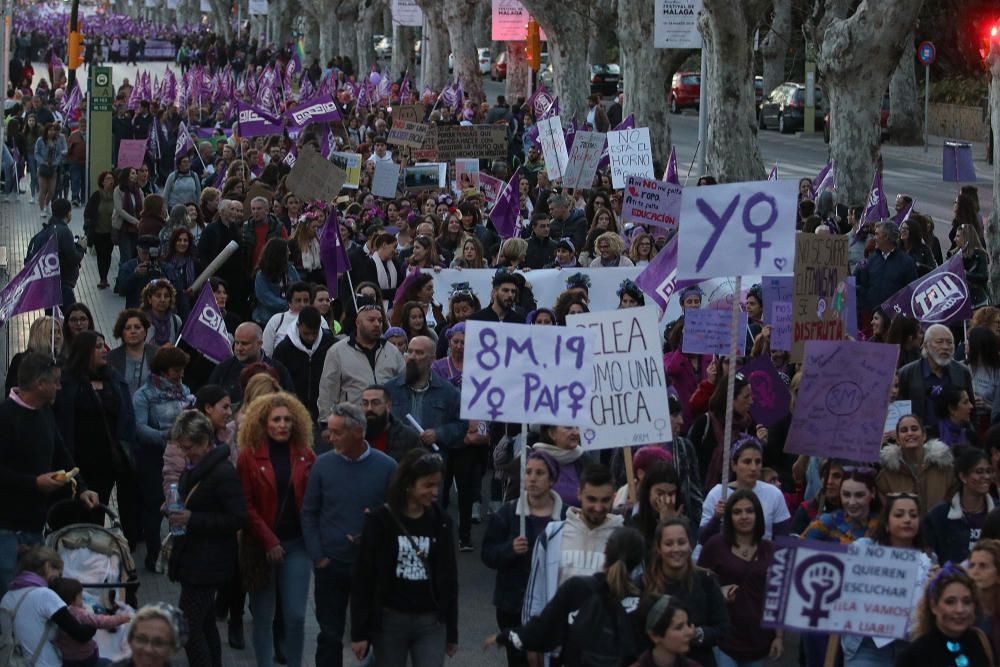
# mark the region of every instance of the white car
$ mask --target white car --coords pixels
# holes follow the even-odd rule
[[[480,74],[486,75],[490,73],[491,59],[490,48],[477,48],[477,57]],[[449,52],[448,61],[448,69],[450,73],[454,68],[454,61],[453,54]]]

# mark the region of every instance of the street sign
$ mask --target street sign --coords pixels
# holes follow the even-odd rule
[[[925,66],[928,66],[934,63],[936,59],[936,49],[933,43],[929,41],[924,41],[919,44],[917,51],[918,58],[921,64]]]
[[[115,91],[113,83],[111,66],[91,67],[88,94],[88,116],[87,129],[88,169],[89,183],[96,183],[100,173],[112,168],[112,134],[111,129]]]

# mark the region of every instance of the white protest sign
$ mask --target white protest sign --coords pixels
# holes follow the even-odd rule
[[[572,148],[568,157],[568,163],[563,178],[563,187],[574,188],[588,189],[592,187],[595,173],[600,161],[607,135],[599,132],[577,131],[574,137]]]
[[[466,419],[562,425],[590,426],[590,391],[593,375],[595,335],[589,328],[547,327],[467,320],[466,325],[466,346],[461,399],[461,418]]]
[[[654,0],[654,48],[689,49],[702,49],[702,38],[698,28],[698,17],[702,10],[702,0]]]
[[[681,185],[629,175],[625,189],[622,207],[622,222],[656,226],[671,231],[676,230],[681,209],[683,189]]]
[[[652,158],[650,137],[648,128],[634,128],[609,132],[607,136],[608,142],[608,155],[610,163],[613,188],[618,189],[624,188],[628,176],[633,175],[651,179],[655,178]]]
[[[922,592],[921,559],[926,558],[918,549],[900,549],[871,544],[842,545],[779,537],[768,573],[762,627],[903,639],[907,637],[911,613]]]
[[[393,23],[401,26],[416,27],[421,27],[423,23],[422,9],[417,5],[415,0],[393,0],[391,10],[392,19]]]
[[[562,178],[566,171],[568,163],[568,156],[560,117],[556,115],[537,122],[537,126],[539,130],[538,140],[541,145],[548,177],[553,180]]]
[[[491,37],[492,41],[517,41],[524,42],[527,38],[527,23],[530,17],[529,13],[519,0],[492,0],[492,14]],[[541,41],[546,41],[547,37],[540,27],[539,32]]]
[[[890,402],[886,421],[884,429],[884,433],[895,433],[898,422],[901,418],[912,413],[912,402],[909,400],[899,400]]]
[[[796,222],[798,213],[797,181],[758,181],[689,188],[684,191],[680,215],[683,222],[679,231],[678,272],[680,278],[696,280],[729,276],[788,272],[794,267]]]
[[[248,12],[252,15],[266,15],[268,12],[268,5],[267,0],[248,0]]]
[[[372,193],[377,197],[394,198],[396,194],[399,179],[400,167],[398,164],[390,161],[377,161],[375,167],[375,171],[372,182]]]
[[[610,312],[595,312],[572,315],[567,318],[567,326],[589,328],[596,334],[590,401],[590,415],[594,426],[582,429],[581,440],[584,449],[591,450],[672,441],[669,416],[663,407],[668,403],[657,310],[652,307],[622,309]]]

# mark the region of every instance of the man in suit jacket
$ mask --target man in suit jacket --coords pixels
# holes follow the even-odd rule
[[[939,422],[932,401],[928,400],[929,391],[935,386],[952,386],[966,391],[970,400],[975,401],[971,375],[968,368],[954,360],[954,339],[950,330],[944,325],[936,324],[928,328],[925,334],[921,358],[905,365],[898,371],[899,381],[898,400],[911,400],[911,413],[918,415],[923,421],[926,428],[935,425]]]
[[[869,256],[866,263],[856,270],[859,309],[863,314],[872,311],[890,297],[913,281],[917,279],[916,263],[908,254],[898,248],[899,229],[892,221],[883,221],[877,224],[875,232],[876,251]],[[869,321],[863,318],[858,321]]]

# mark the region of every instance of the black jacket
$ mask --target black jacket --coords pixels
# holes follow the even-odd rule
[[[186,507],[191,513],[186,528],[186,534],[176,538],[169,565],[169,575],[172,580],[195,586],[218,586],[231,580],[237,561],[237,531],[244,527],[247,519],[247,507],[239,477],[229,460],[229,447],[217,446],[209,451],[194,467],[182,473],[178,485],[179,496],[182,502],[187,499]]]
[[[272,359],[286,368],[292,379],[296,396],[307,407],[314,422],[318,416],[317,402],[320,382],[327,351],[335,342],[333,334],[329,330],[321,329],[319,344],[311,354],[295,345],[291,336],[287,336],[275,347]]]
[[[240,384],[239,376],[245,365],[237,357],[232,356],[215,367],[208,379],[208,384],[216,384],[224,388],[234,403],[242,402],[242,388]],[[285,390],[295,392],[295,384],[287,368],[280,362],[274,360],[261,353],[261,361],[271,366],[278,374],[280,386]]]
[[[385,453],[398,463],[406,453],[415,448],[423,448],[417,431],[405,422],[388,413],[387,440],[387,448]],[[366,433],[366,439],[371,442],[372,437],[378,438],[380,434],[372,435]]]
[[[576,248],[583,248],[586,241],[588,226],[584,211],[577,209],[572,209],[565,221],[551,218],[550,231],[550,238],[559,239],[570,236]]]
[[[398,539],[401,533],[387,506],[383,505],[368,514],[362,535],[359,556],[354,573],[350,598],[351,622],[351,641],[371,641],[381,624],[381,615],[388,584],[393,581],[398,553]],[[446,625],[446,643],[458,644],[458,586],[456,551],[453,522],[450,516],[435,503],[428,511],[433,513],[438,527],[437,534],[433,540],[429,555],[432,583],[440,621]]]
[[[221,220],[217,219],[205,226],[198,243],[198,256],[208,262],[217,257],[230,241],[235,241],[239,244],[242,240],[239,225],[226,225]],[[219,269],[216,275],[227,281],[229,289],[230,299],[234,299],[236,294],[244,295],[248,293],[248,286],[252,285],[249,276],[243,265],[242,248],[228,259]],[[231,308],[239,304],[229,304]]]
[[[542,239],[532,234],[527,240],[527,247],[525,261],[525,265],[531,269],[540,269],[554,260],[556,244],[556,241],[549,237]]]
[[[131,395],[126,380],[113,368],[109,365],[104,381],[111,386],[117,397],[119,405],[118,418],[114,424],[108,424],[112,434],[121,446],[124,453],[134,459],[133,447],[137,446],[136,423]],[[75,438],[77,417],[76,408],[77,394],[85,384],[89,388],[89,380],[73,372],[65,372],[62,377],[60,390],[53,406],[56,424],[71,455],[75,454],[77,445]],[[101,419],[100,415],[87,415],[86,418]]]
[[[859,312],[874,309],[917,278],[917,268],[912,258],[904,252],[895,249],[885,259],[880,251],[876,250],[868,257],[867,262],[856,270]]]

